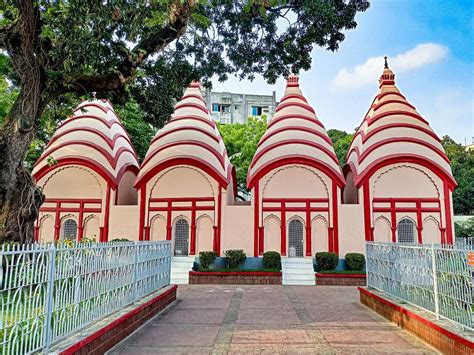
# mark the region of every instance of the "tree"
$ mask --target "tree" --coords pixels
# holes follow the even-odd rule
[[[442,138],[442,144],[451,163],[451,167],[454,177],[458,184],[457,188],[454,190],[453,197],[454,214],[469,215],[473,213],[474,209],[474,151],[471,150],[467,151],[463,145],[456,142],[447,135]]]
[[[454,223],[455,233],[456,238],[474,238],[474,217],[472,217],[464,221],[456,222]]]
[[[350,134],[344,131],[339,130],[335,129],[329,129],[327,132],[333,143],[333,147],[340,164],[342,167],[346,161],[346,155],[353,138],[354,134]]]
[[[156,132],[156,128],[145,121],[145,114],[136,102],[131,101],[122,106],[115,106],[115,110],[130,137],[132,144],[136,151],[140,162],[141,160],[142,162],[148,150],[150,143]]]
[[[223,125],[224,124],[218,124],[218,128],[226,147],[229,158],[236,170],[237,180],[237,184],[239,192],[244,195],[248,193],[246,182],[247,174],[248,170],[256,151],[260,139],[265,132],[267,125],[265,116],[259,117],[249,117],[246,123],[241,124],[239,123]]]
[[[254,73],[259,73],[270,82],[274,82],[279,76],[311,67],[311,51],[314,44],[335,51],[344,37],[343,30],[356,28],[355,14],[368,8],[368,2],[363,0],[291,0],[287,1],[265,0],[232,1],[228,0],[201,1],[195,0],[178,0],[160,1],[138,0],[128,2],[88,0],[53,1],[45,0],[4,0],[0,5],[0,50],[7,52],[13,68],[12,80],[20,90],[0,131],[0,240],[32,241],[33,224],[44,198],[23,166],[23,162],[29,147],[37,132],[40,118],[47,107],[58,98],[67,93],[89,94],[93,92],[118,91],[135,78],[140,67],[154,59],[172,62],[190,63],[198,79],[216,74],[219,80],[225,80],[229,74],[236,74],[243,78],[253,78]],[[277,21],[286,24],[277,28]]]

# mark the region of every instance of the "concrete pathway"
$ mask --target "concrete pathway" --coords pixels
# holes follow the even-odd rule
[[[166,352],[179,354],[276,353],[360,354],[393,353],[436,353],[432,349],[359,303],[358,292],[355,287],[305,286],[250,286],[228,285],[179,285],[178,300],[161,314],[153,318],[141,328],[110,350],[108,354],[153,354]]]

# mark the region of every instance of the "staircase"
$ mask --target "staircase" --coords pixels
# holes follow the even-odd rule
[[[173,257],[171,264],[171,273],[170,284],[189,284],[189,271],[191,271],[196,257]]]
[[[313,262],[311,258],[282,258],[282,285],[315,285],[315,273],[313,267]]]

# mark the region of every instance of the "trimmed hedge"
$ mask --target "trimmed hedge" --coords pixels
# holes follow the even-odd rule
[[[329,270],[333,270],[337,267],[338,263],[338,257],[336,253],[328,252],[319,252],[315,254],[315,257],[318,271]]]
[[[240,249],[236,249],[238,250],[229,250],[225,251],[225,256],[227,257],[228,261],[228,267],[232,269],[237,268],[245,261],[246,257],[246,255],[244,251]]]
[[[217,252],[213,251],[204,251],[199,253],[200,267],[201,268],[208,269],[214,262],[217,257]]]
[[[365,257],[363,254],[359,253],[347,253],[345,256],[346,263],[347,265],[347,269],[351,271],[363,271],[365,267]]]
[[[274,269],[281,270],[281,257],[279,253],[275,251],[268,251],[263,254],[263,265],[264,269]]]

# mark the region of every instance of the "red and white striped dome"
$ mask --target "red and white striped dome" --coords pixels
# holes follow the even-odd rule
[[[386,66],[379,80],[380,89],[362,123],[356,133],[348,151],[347,162],[354,175],[354,182],[358,186],[366,175],[382,163],[399,162],[409,162],[420,163],[426,166],[447,178],[456,186],[452,173],[449,160],[439,139],[427,122],[406,99],[395,85],[395,74]]]
[[[58,128],[35,165],[32,174],[38,181],[51,167],[69,165],[82,165],[91,168],[107,180],[113,188],[117,186],[123,174],[130,169],[138,172],[138,162],[136,153],[133,148],[129,137],[125,129],[122,125],[111,104],[108,100],[83,101],[74,111],[73,115],[67,118]]]
[[[233,167],[229,159],[222,139],[214,121],[210,118],[209,113],[201,93],[199,83],[193,82],[179,102],[175,105],[173,114],[169,122],[161,129],[157,133],[151,142],[149,149],[143,162],[135,185],[139,186],[150,179],[158,171],[174,165],[193,165],[203,170],[214,178],[225,187],[230,183],[233,175]]]
[[[331,140],[327,134],[323,125],[318,119],[313,108],[308,104],[299,87],[297,75],[290,75],[287,80],[287,86],[283,97],[276,108],[275,113],[259,143],[248,172],[247,181],[248,187],[252,188],[258,179],[269,171],[278,166],[289,164],[297,164],[310,165],[316,167],[343,184],[343,179],[338,160],[333,148]]]

